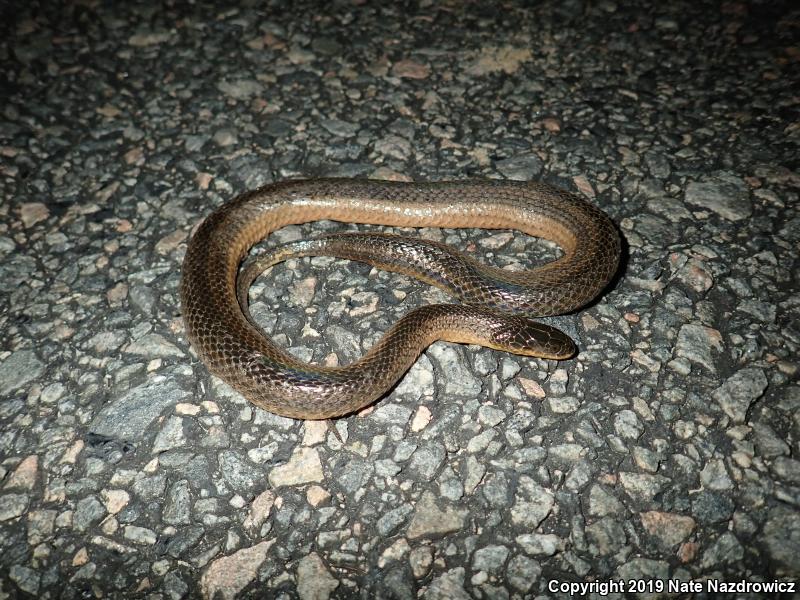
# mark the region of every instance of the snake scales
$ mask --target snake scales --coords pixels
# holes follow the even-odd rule
[[[286,417],[320,419],[348,414],[370,404],[391,388],[430,343],[437,339],[478,344],[512,352],[548,358],[569,358],[576,350],[571,340],[562,332],[529,319],[524,315],[547,316],[573,311],[593,299],[608,283],[617,269],[621,245],[617,231],[603,212],[575,195],[538,182],[486,181],[415,183],[341,179],[317,179],[275,183],[241,195],[208,216],[190,240],[184,260],[180,295],[188,338],[206,366],[259,407]],[[386,269],[410,274],[453,293],[463,304],[423,306],[403,316],[368,353],[347,367],[325,367],[303,363],[275,345],[249,320],[246,307],[246,289],[259,271],[288,257],[327,254],[367,262]],[[399,226],[509,228],[554,241],[563,249],[563,257],[527,272],[511,272],[484,265],[442,244],[378,234],[336,234],[279,247],[239,274],[240,263],[253,245],[279,227],[321,219]]]

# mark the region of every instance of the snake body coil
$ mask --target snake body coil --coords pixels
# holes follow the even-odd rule
[[[573,311],[593,299],[608,283],[618,267],[620,244],[618,233],[604,213],[581,198],[544,184],[502,181],[415,183],[336,179],[278,182],[243,194],[217,209],[203,222],[190,240],[184,260],[180,294],[187,335],[205,365],[259,407],[284,416],[308,419],[330,418],[354,412],[383,395],[405,372],[425,348],[436,339],[479,344],[522,354],[564,359],[574,354],[574,345],[564,333],[521,316],[547,316]],[[253,245],[279,227],[323,219],[394,226],[469,227],[514,229],[556,242],[564,252],[560,259],[526,272],[511,272],[486,266],[444,245],[378,234],[340,234],[278,248],[238,279],[239,297],[260,270],[288,257],[327,254],[364,261],[388,269],[411,274],[454,293],[465,304],[424,306],[407,314],[362,358],[345,367],[325,367],[303,363],[275,345],[247,317],[237,298],[237,279],[240,263]],[[518,314],[498,316],[498,309]]]

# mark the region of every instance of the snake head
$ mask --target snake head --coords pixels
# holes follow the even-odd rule
[[[517,354],[542,358],[561,360],[569,358],[575,354],[577,349],[570,337],[557,329],[524,317],[511,316],[498,320],[497,324],[490,328],[490,334],[491,346],[497,349]]]

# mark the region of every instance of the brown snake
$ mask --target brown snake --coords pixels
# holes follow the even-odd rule
[[[560,359],[572,357],[576,347],[564,333],[523,316],[550,316],[575,310],[599,295],[617,270],[621,244],[615,227],[603,212],[577,196],[541,183],[482,181],[415,183],[338,179],[278,182],[241,195],[208,215],[191,239],[184,259],[180,294],[187,336],[206,366],[256,405],[278,415],[306,419],[322,419],[349,414],[373,402],[393,386],[429,344],[438,339],[482,345],[526,355]],[[360,359],[345,367],[324,367],[301,362],[276,345],[247,317],[246,290],[259,271],[286,258],[322,254],[350,258],[417,277],[456,295],[463,304],[423,306],[405,315]],[[529,271],[511,272],[487,266],[443,244],[377,234],[337,234],[278,247],[239,274],[240,263],[253,245],[279,227],[322,219],[395,226],[468,227],[514,229],[556,242],[563,250],[563,257]],[[501,315],[497,310],[518,313]]]

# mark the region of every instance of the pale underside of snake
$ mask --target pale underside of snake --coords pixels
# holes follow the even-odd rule
[[[283,416],[305,419],[325,419],[349,414],[372,403],[388,391],[435,339],[481,345],[519,354],[555,359],[570,358],[576,351],[571,339],[558,330],[528,318],[569,313],[591,301],[606,287],[618,268],[621,238],[606,214],[580,197],[542,183],[486,180],[422,183],[348,179],[319,179],[278,182],[244,194],[218,208],[205,219],[189,242],[184,261],[180,294],[187,337],[206,366],[257,406]],[[404,315],[365,356],[346,366],[326,367],[302,362],[276,345],[249,317],[246,302],[248,286],[262,270],[290,257],[328,255],[365,262],[387,270],[408,274],[446,290],[462,303],[457,305],[442,304],[423,306]],[[564,253],[559,259],[527,271],[509,271],[485,265],[443,244],[381,234],[334,234],[275,248],[239,272],[241,263],[254,244],[281,227],[323,219],[377,225],[460,228],[512,229],[556,242]]]

